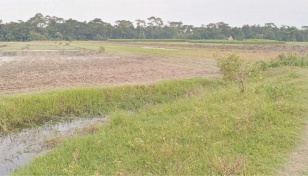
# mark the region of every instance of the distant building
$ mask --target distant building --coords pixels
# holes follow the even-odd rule
[[[229,40],[233,40],[235,39],[231,36],[227,39]]]

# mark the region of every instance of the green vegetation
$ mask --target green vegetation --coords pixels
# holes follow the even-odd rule
[[[40,42],[4,42],[0,43],[0,51],[3,50],[74,50],[78,49],[78,48],[70,46],[72,44],[67,42],[64,44],[62,44],[62,42],[43,41],[38,41]],[[97,51],[97,48],[96,49]]]
[[[175,42],[198,43],[203,43],[222,44],[286,44],[286,42],[282,41],[273,40],[257,39],[239,40],[192,40],[174,39],[109,39],[106,41],[111,42]]]
[[[98,51],[100,52],[98,53],[104,53],[106,50],[104,46],[100,46]]]
[[[193,80],[173,81],[169,81],[160,83],[153,85],[127,86],[107,88],[83,88],[67,89],[43,92],[44,93],[34,93],[26,95],[4,95],[0,96],[0,131],[4,132],[8,132],[19,128],[32,126],[48,120],[56,120],[60,117],[68,117],[81,116],[86,117],[99,116],[103,116],[118,109],[127,110],[134,110],[144,107],[148,107],[163,102],[165,103],[170,102],[185,95],[185,92],[189,91],[193,91],[201,86],[207,86],[210,81],[199,79],[191,79]],[[215,88],[224,85],[219,81],[215,81],[215,84],[212,83],[208,86]]]
[[[286,42],[282,41],[271,40],[257,39],[251,39],[249,40],[190,40],[187,42],[194,43],[209,43],[226,44],[286,44]]]
[[[16,171],[15,175],[44,175],[48,174],[57,175],[71,174],[80,175],[144,175],[148,174],[163,175],[197,175],[201,174],[214,175],[232,175],[273,174],[283,163],[287,155],[297,143],[306,120],[308,97],[307,57],[294,54],[282,54],[278,58],[268,62],[260,61],[246,68],[248,76],[243,94],[244,86],[239,88],[237,81],[210,80],[199,78],[183,80],[172,80],[149,85],[144,85],[108,87],[73,88],[25,94],[16,94],[0,95],[0,135],[27,127],[31,127],[51,120],[56,121],[68,118],[80,117],[109,116],[109,121],[96,129],[94,134],[79,136],[73,139],[66,140],[49,153],[36,159],[28,165]],[[155,54],[172,54],[176,55],[205,57],[209,50],[200,49],[174,50],[164,50],[112,44],[107,42],[56,42],[52,44],[48,42],[27,42],[23,43],[0,43],[0,49],[12,49],[21,48],[34,49],[38,47],[45,49],[51,48],[56,49],[89,49],[96,50],[103,46],[107,51],[136,52]],[[236,55],[230,55],[219,60],[219,65],[226,80],[237,80],[239,75],[242,71],[243,61]]]
[[[155,39],[162,40],[166,39],[183,40],[224,40],[231,36],[236,39],[240,40],[247,39],[261,39],[296,42],[308,42],[308,30],[307,26],[300,29],[293,26],[282,25],[280,28],[273,23],[265,23],[263,26],[259,25],[244,25],[241,27],[232,27],[228,24],[223,22],[211,23],[210,24],[197,27],[190,25],[183,24],[181,21],[169,21],[166,25],[161,18],[152,16],[146,20],[136,19],[137,25],[134,25],[134,22],[126,20],[117,20],[114,25],[103,21],[102,19],[96,18],[87,22],[71,19],[65,20],[61,18],[53,16],[45,16],[39,13],[26,21],[11,22],[3,24],[0,19],[0,41],[33,41],[52,40],[59,41],[63,40],[72,41],[72,40],[85,41],[94,40],[99,41],[103,41],[111,39],[131,39],[136,40],[145,39],[150,40]],[[233,42],[237,44],[242,42]],[[171,42],[168,40],[164,42]]]
[[[186,40],[180,39],[109,39],[106,41],[111,42],[186,42]]]
[[[16,110],[30,108],[33,110],[42,109],[41,105],[50,102],[61,105],[60,115],[80,114],[84,113],[93,115],[108,112],[110,116],[110,121],[103,125],[98,132],[93,135],[82,136],[67,140],[50,152],[36,159],[30,164],[16,171],[16,175],[50,174],[55,175],[71,174],[86,175],[125,175],[147,174],[164,175],[197,175],[202,174],[215,175],[219,174],[230,175],[274,174],[276,168],[281,165],[286,155],[294,146],[299,139],[299,135],[303,128],[305,120],[304,115],[307,111],[307,70],[299,68],[280,67],[268,69],[264,74],[263,80],[252,78],[248,83],[249,88],[245,94],[240,93],[238,86],[232,82],[224,83],[219,81],[199,79],[169,81],[147,86],[129,86],[100,89],[64,90],[39,94],[1,97],[1,106],[7,103],[7,107],[18,107],[7,111],[12,113]],[[49,109],[58,109],[56,105]],[[24,108],[19,104],[29,105]],[[18,115],[25,113],[18,111]],[[133,113],[126,112],[131,109]],[[35,106],[36,102],[41,106]],[[20,116],[21,120],[26,116]],[[47,110],[41,112],[52,112]],[[12,119],[8,117],[7,122]]]
[[[245,81],[248,74],[244,67],[245,67],[244,60],[235,54],[230,54],[226,57],[224,57],[217,59],[218,65],[218,66],[220,69],[220,71],[223,75],[223,79],[228,81],[232,81],[240,83],[241,87],[242,90],[240,91],[245,92],[246,90],[246,83]]]
[[[293,53],[289,54],[280,54],[277,59],[271,61],[268,66],[271,67],[288,66],[299,66],[301,67],[308,66],[308,55],[305,55],[301,56],[297,54]]]
[[[218,61],[218,65],[222,74],[223,74],[223,77],[225,80],[229,80],[233,81],[237,80],[243,66],[243,62],[244,62],[240,57],[234,54],[230,54],[229,56],[220,58],[216,61]]]

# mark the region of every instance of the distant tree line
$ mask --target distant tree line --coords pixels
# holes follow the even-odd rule
[[[180,21],[178,22],[168,21],[166,25],[160,17],[151,17],[146,20],[135,20],[135,26],[133,21],[121,20],[116,21],[114,25],[105,22],[98,18],[95,19],[88,22],[82,22],[72,19],[65,20],[54,16],[44,16],[39,13],[27,21],[10,22],[5,24],[0,19],[0,41],[22,41],[45,40],[95,40],[118,39],[192,39],[196,40],[217,39],[225,39],[231,36],[237,40],[250,39],[266,39],[284,41],[296,41],[300,42],[304,41],[308,41],[308,26],[304,26],[300,29],[293,26],[288,26],[284,25],[278,28],[274,23],[267,23],[262,26],[260,25],[245,25],[241,27],[231,27],[227,24],[223,22],[213,23],[199,27],[195,27],[191,25],[185,25]]]

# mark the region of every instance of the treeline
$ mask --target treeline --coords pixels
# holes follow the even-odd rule
[[[120,20],[116,21],[114,25],[105,22],[97,18],[88,22],[82,22],[72,19],[65,20],[54,16],[44,16],[39,13],[27,21],[10,22],[5,24],[0,20],[0,41],[22,41],[45,40],[95,40],[118,39],[191,39],[193,40],[226,39],[231,36],[237,40],[250,39],[264,39],[284,41],[296,41],[300,42],[304,41],[308,41],[308,26],[303,26],[301,30],[292,26],[288,26],[284,25],[278,28],[274,23],[267,23],[262,26],[260,25],[245,25],[241,27],[232,27],[223,22],[213,23],[199,27],[195,27],[191,25],[184,25],[181,21],[177,22],[168,21],[166,25],[160,17],[151,17],[146,20],[141,20],[139,19],[135,21]]]

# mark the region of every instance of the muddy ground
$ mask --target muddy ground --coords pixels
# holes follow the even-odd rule
[[[18,133],[11,133],[5,136],[0,136],[0,175],[9,175],[13,171],[21,166],[25,165],[35,157],[47,152],[54,147],[59,143],[67,139],[80,134],[91,134],[98,130],[98,125],[106,121],[108,117],[96,117],[92,118],[76,118],[69,120],[56,123],[47,123],[41,126],[30,129],[25,129]]]
[[[206,77],[215,77],[219,76],[219,71],[214,60],[210,59],[164,56],[157,56],[141,54],[127,55],[121,54],[99,53],[88,51],[50,51],[47,50],[43,51],[0,51],[0,93],[19,92],[75,86],[100,85],[129,84],[153,82],[166,79],[175,78]]]

